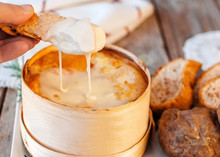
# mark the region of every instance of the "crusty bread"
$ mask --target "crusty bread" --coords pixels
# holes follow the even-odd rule
[[[170,108],[187,109],[189,109],[192,103],[193,94],[192,88],[196,75],[201,66],[202,65],[198,62],[181,58],[172,61],[164,65],[157,70],[154,75],[152,79],[151,98],[150,102],[152,110],[156,113],[160,114],[163,110]]]
[[[22,24],[18,25],[6,24],[0,24],[0,28],[5,32],[11,35],[15,36],[22,35],[41,40],[43,36],[47,33],[50,27],[50,26],[64,18],[64,17],[52,14],[44,13],[43,13],[38,16],[37,14],[33,14],[33,16],[27,21]]]
[[[200,75],[196,81],[193,91],[194,95],[194,102],[197,103],[198,103],[199,91],[202,86],[209,80],[218,76],[220,76],[220,63],[218,63],[214,65],[205,71]]]
[[[177,109],[169,109],[164,111],[159,121],[159,141],[162,148],[167,154],[170,157],[220,157],[220,130],[219,126],[216,122],[216,114],[215,112],[204,107],[196,107],[191,110],[187,110],[181,111]]]
[[[200,106],[204,106],[211,109],[216,110],[217,110],[218,106],[220,106],[220,76],[218,77],[217,77],[213,79],[211,79],[208,81],[200,88],[199,93],[199,102]]]

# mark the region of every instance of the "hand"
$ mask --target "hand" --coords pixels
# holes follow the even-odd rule
[[[13,37],[5,33],[1,30],[0,31],[0,63],[14,59],[20,56],[30,49],[34,47],[39,41],[26,37],[23,36]],[[21,6],[4,3],[0,3],[0,23],[17,25],[22,23],[26,21],[33,15],[34,11],[33,7],[30,5],[23,5]]]

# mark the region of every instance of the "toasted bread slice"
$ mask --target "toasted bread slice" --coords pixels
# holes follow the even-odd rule
[[[196,81],[193,91],[194,93],[194,102],[197,103],[198,103],[199,93],[200,88],[209,80],[218,76],[220,76],[220,63],[218,63],[214,65],[205,71],[200,75]]]
[[[202,65],[198,62],[181,58],[172,61],[164,65],[157,70],[154,75],[152,79],[151,98],[150,102],[152,110],[157,114],[159,114],[164,110],[169,108],[188,109],[189,109],[192,103],[193,97],[192,85],[194,84],[194,81],[197,73],[201,66]]]
[[[64,19],[64,17],[52,14],[44,13],[43,13],[38,16],[39,15],[35,14],[27,21],[22,24],[18,25],[6,24],[0,24],[0,28],[5,32],[11,35],[15,36],[22,35],[41,40],[43,36],[47,33],[50,27],[51,26],[62,19]]]
[[[200,88],[199,93],[199,102],[200,106],[204,106],[213,110],[217,110],[217,109],[220,105],[220,76],[218,77],[217,77],[213,79],[211,79],[208,81]]]

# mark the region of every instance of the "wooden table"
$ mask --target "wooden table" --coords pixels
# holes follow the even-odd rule
[[[203,32],[215,30],[220,30],[220,0],[151,0],[155,7],[155,13],[133,32],[126,37],[122,40],[115,44],[118,45],[138,55],[146,53],[148,61],[146,62],[154,65],[149,67],[149,68],[152,73],[162,64],[172,59],[183,56],[182,48],[186,39],[191,37],[196,34]],[[0,153],[0,157],[9,157],[11,148],[12,136],[14,122],[14,118],[16,99],[16,91],[12,89],[4,88],[0,88]]]

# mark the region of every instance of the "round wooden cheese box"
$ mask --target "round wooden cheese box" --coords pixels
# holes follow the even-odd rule
[[[135,65],[137,70],[140,72],[147,84],[146,88],[136,99],[124,104],[118,106],[106,108],[100,108],[73,106],[66,104],[61,104],[50,100],[33,91],[31,87],[28,85],[27,80],[31,80],[30,72],[34,73],[34,72],[40,70],[37,68],[45,69],[44,64],[49,63],[53,65],[51,60],[41,61],[38,60],[52,52],[56,52],[57,50],[54,46],[50,46],[40,51],[29,60],[26,63],[22,72],[22,98],[23,108],[21,114],[21,129],[23,141],[28,151],[35,157],[40,157],[44,156],[51,157],[83,156],[98,157],[102,156],[105,157],[126,157],[130,156],[135,157],[141,157],[144,152],[149,134],[151,123],[149,123],[149,117],[150,81],[150,74],[147,68],[135,55],[128,51],[113,45],[106,45],[104,50],[112,52],[112,54],[117,54],[123,61],[123,58]],[[33,66],[37,61],[40,66],[36,67]]]

